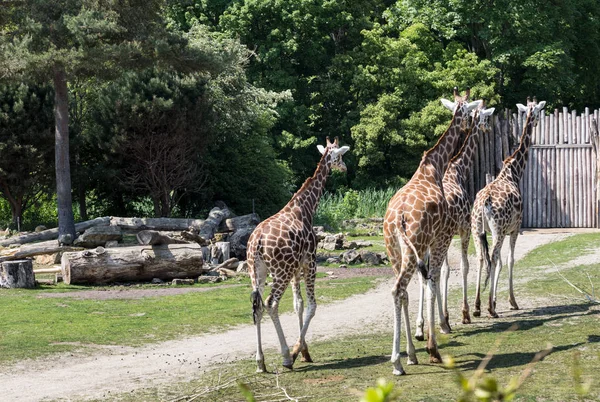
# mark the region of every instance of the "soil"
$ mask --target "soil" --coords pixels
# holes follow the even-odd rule
[[[0,385],[2,400],[21,401],[108,399],[114,396],[143,388],[167,386],[176,382],[192,380],[204,371],[220,363],[240,359],[254,359],[256,345],[254,325],[243,325],[221,333],[217,333],[182,339],[136,348],[100,346],[90,354],[88,345],[85,351],[66,354],[30,361],[23,361],[10,366],[0,367]],[[339,277],[354,275],[380,275],[388,272],[390,277],[370,292],[354,296],[342,301],[319,307],[307,335],[308,343],[337,336],[344,336],[366,331],[388,329],[392,327],[392,301],[390,290],[393,281],[390,268],[351,268],[341,269],[323,268],[322,271],[331,271]],[[524,231],[518,239],[514,257],[517,261],[529,251],[542,244],[563,239],[574,231]],[[136,297],[155,296],[177,292],[196,291],[191,288],[167,288],[151,290],[142,289],[124,292],[98,291],[86,291],[84,296],[97,298],[118,297],[133,291]],[[265,319],[263,325],[263,348],[273,350],[279,347],[276,335],[270,320]],[[297,318],[295,314],[285,314],[280,318],[289,342],[297,336]],[[450,285],[457,286],[460,281],[458,248],[452,247],[449,258],[451,268]],[[413,281],[408,288],[413,318],[418,294],[417,281]],[[499,301],[498,312],[501,316],[511,314],[506,301]],[[460,325],[460,312],[451,310],[451,326]],[[521,307],[532,308],[533,301],[525,300],[516,295]],[[578,264],[598,260],[598,254],[577,260]],[[269,370],[282,362],[277,359],[266,362]],[[470,281],[474,281],[475,263],[471,257]],[[82,297],[81,292],[69,294],[75,297]],[[506,246],[502,253],[505,262],[507,253]],[[527,277],[518,272],[517,266],[516,276]],[[54,297],[55,293],[46,296]]]

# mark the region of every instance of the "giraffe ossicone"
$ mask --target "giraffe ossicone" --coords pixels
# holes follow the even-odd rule
[[[324,188],[326,179],[332,169],[347,171],[342,156],[349,150],[348,146],[339,147],[339,141],[337,136],[332,144],[327,136],[326,146],[316,146],[322,155],[316,170],[312,177],[308,178],[287,204],[279,212],[260,223],[248,239],[247,253],[248,269],[252,284],[251,300],[257,337],[257,372],[267,372],[261,342],[261,321],[265,307],[273,322],[280,344],[284,367],[291,369],[297,356],[301,354],[304,361],[312,362],[305,339],[310,322],[315,315],[316,303],[314,288],[316,273],[316,253],[317,241],[313,226],[313,217]],[[298,318],[300,334],[291,354],[279,320],[278,307],[281,298],[289,283],[293,284],[294,308]],[[270,272],[273,280],[270,293],[264,303],[263,296],[266,279]],[[304,304],[299,283],[304,279],[308,305],[303,319]]]

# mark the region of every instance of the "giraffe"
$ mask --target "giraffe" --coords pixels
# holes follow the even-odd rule
[[[400,338],[401,314],[404,316],[407,342],[408,364],[417,364],[415,350],[411,337],[408,315],[408,295],[406,288],[416,269],[428,279],[427,295],[429,332],[428,347],[431,362],[441,362],[433,331],[434,327],[433,303],[435,303],[436,288],[440,288],[435,283],[439,277],[439,272],[428,272],[422,258],[431,251],[431,259],[439,248],[438,239],[439,231],[447,209],[447,204],[443,194],[442,183],[443,176],[449,161],[456,152],[460,138],[461,128],[465,129],[468,112],[479,106],[480,101],[468,103],[470,89],[463,98],[455,87],[454,92],[454,102],[445,99],[441,100],[443,105],[453,111],[453,119],[449,127],[433,148],[425,152],[418,168],[409,182],[394,195],[390,201],[384,219],[383,229],[386,248],[396,275],[396,279],[392,292],[394,303],[394,336],[391,360],[394,368],[392,372],[396,375],[405,374],[400,359]]]
[[[513,290],[513,279],[514,251],[522,220],[522,197],[519,186],[527,159],[533,129],[537,123],[540,112],[545,106],[545,101],[537,102],[535,98],[531,101],[528,97],[526,106],[517,103],[518,110],[526,114],[526,122],[524,126],[519,145],[512,155],[506,158],[502,168],[496,179],[483,188],[477,195],[473,206],[471,226],[479,264],[478,269],[474,316],[480,316],[480,293],[481,273],[485,258],[487,273],[486,284],[488,278],[491,278],[488,313],[492,317],[497,319],[498,315],[495,310],[498,279],[502,267],[500,252],[505,236],[509,235],[509,300],[512,309],[519,309],[515,300]],[[486,234],[486,224],[491,232],[492,238],[492,255],[490,259]]]
[[[273,322],[279,339],[284,367],[291,369],[300,352],[304,361],[312,362],[305,340],[305,336],[311,320],[315,316],[316,305],[314,286],[316,275],[316,250],[317,242],[312,223],[314,214],[323,191],[326,179],[332,169],[347,171],[341,156],[349,150],[348,146],[339,147],[337,136],[332,144],[327,137],[326,147],[319,145],[317,147],[322,156],[313,176],[308,178],[282,210],[259,224],[249,238],[247,250],[248,271],[251,279],[252,287],[251,299],[253,308],[253,317],[256,328],[257,340],[257,372],[266,372],[261,342],[261,321],[265,307]],[[278,308],[281,297],[291,281],[294,299],[294,308],[299,320],[300,335],[291,355],[278,317]],[[263,304],[263,296],[266,278],[270,272],[273,280],[271,292]],[[304,303],[299,285],[302,278],[305,282],[308,304],[305,317],[303,321]]]
[[[467,298],[467,277],[469,269],[467,253],[470,236],[471,226],[470,212],[472,207],[471,197],[468,190],[468,178],[473,162],[473,158],[477,145],[478,138],[489,131],[488,120],[496,108],[485,109],[485,105],[483,101],[480,106],[472,112],[473,119],[471,126],[466,130],[464,143],[455,156],[450,160],[442,182],[444,194],[448,207],[446,217],[443,222],[444,227],[440,232],[441,242],[445,250],[442,268],[442,291],[438,300],[438,306],[441,323],[445,323],[441,329],[442,333],[450,330],[447,302],[449,269],[447,251],[455,234],[459,233],[461,242],[461,263],[463,299],[462,312],[463,317],[462,322],[466,324],[471,323]],[[423,278],[420,274],[420,296],[416,331],[415,338],[419,340],[424,340],[423,329],[424,322],[423,315],[423,305],[424,293]]]

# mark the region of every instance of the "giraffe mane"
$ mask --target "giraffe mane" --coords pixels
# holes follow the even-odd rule
[[[328,155],[330,151],[330,147],[325,147],[325,151],[321,157],[321,158],[313,175],[307,178],[300,188],[297,190],[288,203],[288,204],[292,202],[293,201],[295,201],[299,194],[301,194],[312,181],[316,180],[318,172],[320,172],[320,168],[321,168],[327,155]]]

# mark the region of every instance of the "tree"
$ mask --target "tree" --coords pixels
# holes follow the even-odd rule
[[[59,2],[43,2],[32,0],[24,0],[0,6],[0,21],[4,23],[0,45],[0,67],[6,76],[18,79],[24,76],[31,76],[52,82],[55,94],[54,106],[55,128],[55,161],[60,242],[69,243],[75,239],[75,232],[71,196],[71,182],[69,152],[69,127],[68,82],[77,77],[109,77],[119,75],[123,70],[143,68],[153,64],[169,65],[186,72],[217,68],[216,59],[203,53],[202,49],[187,46],[186,38],[167,31],[161,13],[165,2],[158,0],[145,1],[133,0],[118,2],[108,2],[88,0],[79,0]]]
[[[53,94],[50,86],[39,86],[23,84],[14,85],[0,85],[0,197],[4,198],[10,205],[13,224],[15,228],[18,221],[23,223],[23,212],[34,203],[46,192],[53,182],[52,176],[47,168],[52,166],[52,158],[53,136],[50,128],[52,123],[52,100]]]

